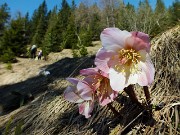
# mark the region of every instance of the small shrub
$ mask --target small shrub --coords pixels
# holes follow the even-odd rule
[[[80,55],[83,56],[87,56],[88,52],[85,46],[81,46],[80,51]]]
[[[76,57],[80,57],[79,56],[78,50],[74,49],[72,49],[72,53],[74,58]]]
[[[12,53],[11,49],[8,49],[4,51],[0,58],[0,61],[5,62],[3,63],[14,62],[15,58],[15,56],[13,52]]]
[[[12,70],[12,66],[11,62],[8,62],[6,66],[6,69],[11,70]]]

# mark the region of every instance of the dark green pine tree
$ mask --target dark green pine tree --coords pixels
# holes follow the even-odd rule
[[[93,45],[92,44],[92,30],[89,26],[87,29],[81,29],[80,34],[79,33],[81,42],[80,44],[86,47]]]
[[[65,38],[66,41],[65,48],[76,48],[78,39],[76,29],[73,15],[71,15],[69,19],[69,22],[66,33]]]
[[[123,30],[124,29],[126,29],[126,26],[123,25],[128,23],[124,23],[125,19],[125,6],[124,2],[120,2],[119,8],[118,17],[117,25],[116,26]],[[128,29],[127,28],[127,30],[128,30]]]
[[[2,36],[5,29],[5,25],[8,21],[10,19],[9,8],[7,4],[6,3],[1,5],[0,6],[0,38]]]
[[[35,34],[39,20],[40,16],[37,9],[35,9],[31,18],[30,23],[31,27],[30,40],[32,42],[33,37]]]
[[[52,48],[51,48],[53,52],[56,52],[61,50],[62,48],[63,50],[63,46],[60,45],[63,43],[63,35],[64,37],[63,33],[65,32],[63,29],[63,27],[58,13],[57,18],[57,19],[54,26],[53,26],[51,30],[52,44]]]
[[[162,0],[158,0],[156,1],[155,14],[158,14],[162,12],[164,13],[166,9],[165,10],[165,6]]]
[[[2,44],[1,41],[2,43],[2,38],[4,33],[6,29],[6,26],[5,26],[9,20],[10,19],[9,8],[7,4],[5,3],[1,5],[0,6],[0,58],[3,54],[3,50],[4,52]]]
[[[59,48],[57,48],[59,47],[55,45],[56,41],[56,36],[54,36],[54,33],[53,28],[55,27],[57,19],[57,6],[55,6],[53,10],[49,12],[49,17],[48,26],[44,39],[42,43],[43,45],[42,44],[43,55],[46,56],[52,51],[57,51],[61,49]]]
[[[167,19],[167,14],[165,6],[162,0],[157,0],[155,9],[154,14],[154,19],[155,21],[156,19],[155,24],[152,30],[151,35],[154,36],[161,32],[165,30],[167,26],[167,21],[168,17]]]
[[[72,1],[72,6],[70,15],[68,19],[68,23],[67,28],[65,35],[64,41],[66,42],[65,44],[65,48],[77,49],[77,45],[78,39],[76,26],[75,21],[75,16],[74,12],[76,7],[74,1]]]
[[[88,34],[91,34],[89,36],[90,40],[100,40],[99,37],[100,34],[103,28],[100,21],[101,21],[101,18],[99,13],[95,10],[94,11],[91,16],[90,25],[90,30]],[[96,3],[92,6],[92,9],[97,9],[98,11],[98,7]]]
[[[56,23],[53,27],[51,31],[51,35],[53,38],[53,42],[52,51],[59,51],[66,47],[66,41],[69,39],[66,39],[67,28],[69,21],[68,23],[69,19],[70,14],[71,16],[71,11],[70,7],[67,2],[66,0],[63,0],[61,6],[62,6],[58,14]]]
[[[59,12],[62,25],[65,30],[67,29],[68,23],[68,18],[70,17],[71,13],[71,9],[69,5],[66,0],[62,0],[62,5],[61,3],[62,6],[60,12]]]
[[[123,30],[124,29],[130,31],[135,30],[133,26],[131,25],[136,22],[133,21],[135,21],[134,18],[136,18],[136,15],[134,6],[128,2],[126,6],[122,1],[120,4],[120,5],[119,9],[120,7],[119,13],[117,26],[121,29]],[[140,3],[139,5],[141,5]]]
[[[47,17],[47,5],[45,0],[44,0],[42,4],[39,6],[37,14],[37,17],[39,17],[38,21],[36,20],[37,25],[34,36],[33,36],[32,40],[32,44],[37,44],[39,46],[43,45],[42,44],[42,40],[43,42],[44,37],[47,27],[47,20],[48,22]]]
[[[169,24],[170,26],[174,26],[178,24],[180,24],[180,1],[179,0],[175,0],[177,1],[173,2],[172,6],[169,8]]]
[[[2,47],[5,55],[7,56],[7,54],[11,54],[11,55],[13,54],[17,56],[21,56],[23,54],[25,55],[27,51],[27,38],[25,36],[25,18],[21,17],[21,15],[19,14],[16,20],[12,20],[10,24],[10,28],[4,33],[2,40]],[[8,49],[8,53],[7,51]]]
[[[27,44],[30,44],[31,40],[30,36],[31,37],[32,30],[31,27],[31,23],[29,17],[29,13],[27,12],[24,19],[25,19],[25,23],[24,21],[25,25],[24,24],[25,33],[25,37],[27,40]]]
[[[140,31],[145,33],[150,34],[152,29],[152,24],[154,24],[155,23],[153,19],[153,12],[152,8],[149,3],[149,0],[145,0],[141,2],[140,1],[137,14],[137,18],[133,18],[138,20],[135,22],[137,23],[136,27],[136,31]],[[130,25],[134,25],[133,23]]]

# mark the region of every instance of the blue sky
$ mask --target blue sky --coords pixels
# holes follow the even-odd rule
[[[6,2],[10,8],[10,12],[12,17],[15,17],[18,11],[19,11],[24,15],[27,13],[25,12],[29,12],[30,16],[31,16],[34,10],[38,8],[38,6],[44,1],[42,0],[0,0],[0,5],[4,4]],[[59,8],[60,7],[62,0],[46,0],[46,2],[48,6],[48,10],[52,9],[56,4]],[[136,6],[136,8],[140,0],[124,0],[125,3],[129,2],[130,3]],[[167,8],[168,7],[173,4],[171,3],[176,0],[163,0]],[[154,6],[155,8],[156,1],[157,0],[149,0],[149,1],[153,8]],[[75,0],[76,5],[77,5],[83,0]],[[71,3],[71,1],[73,0],[67,0],[70,5]],[[95,0],[93,1],[97,1],[99,0]]]

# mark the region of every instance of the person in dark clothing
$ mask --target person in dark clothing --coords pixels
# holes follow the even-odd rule
[[[36,57],[37,46],[35,45],[34,44],[31,48],[31,58],[35,59]]]

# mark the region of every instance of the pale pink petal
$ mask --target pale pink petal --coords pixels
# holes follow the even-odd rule
[[[105,77],[108,77],[108,74],[100,70],[96,67],[94,68],[89,68],[80,70],[80,74],[84,76],[93,76],[93,75],[96,76],[101,76],[101,75]],[[85,81],[89,82],[90,81],[86,79]],[[95,77],[93,77],[93,78],[94,78]],[[90,80],[91,80],[91,79],[90,78]]]
[[[83,80],[87,82],[92,89],[95,90],[98,88],[99,88],[100,84],[101,83],[97,80],[99,79],[103,76],[99,75],[101,74],[97,74],[95,79],[95,75],[90,75],[84,78]],[[98,78],[97,79],[97,77],[98,77]]]
[[[77,89],[76,88],[72,86],[68,86],[64,92],[64,98],[69,101],[72,102],[76,103],[80,103],[84,101],[77,93]]]
[[[102,106],[104,106],[113,101],[114,100],[112,100],[108,97],[104,98],[106,99],[101,99],[100,97],[99,101],[100,99],[99,104]]]
[[[125,42],[126,46],[125,48],[132,48],[137,51],[142,50],[146,50],[148,53],[150,50],[150,41],[149,41],[145,38],[148,38],[144,36],[144,38],[142,35],[144,34],[140,34],[141,36],[141,38],[140,38],[137,36],[138,34],[134,34],[130,37],[126,38],[126,44]]]
[[[115,65],[121,65],[119,57],[119,54],[114,54],[112,58],[111,56],[111,58],[108,62],[108,66],[111,67],[115,67]]]
[[[154,80],[155,69],[153,64],[152,63],[150,58],[148,54],[146,56],[146,61],[144,62],[139,62],[139,66],[140,72],[138,75],[138,84],[141,86],[146,86],[151,84]]]
[[[150,44],[150,40],[148,34],[146,34],[142,32],[131,32],[133,36],[139,38],[145,42],[147,46],[147,50],[149,53],[151,45]]]
[[[103,60],[108,59],[114,55],[118,53],[115,52],[110,50],[106,50],[105,48],[100,48],[97,53],[96,56],[96,58],[101,59]]]
[[[99,97],[99,104],[102,106],[104,106],[111,102],[113,102],[116,97],[118,96],[118,92],[117,91],[113,91],[112,88],[110,92],[109,90],[108,96],[104,97],[106,96],[103,96]]]
[[[116,28],[107,28],[103,30],[100,36],[102,42],[102,46],[107,50],[117,51],[118,50],[124,48],[125,44],[125,42],[126,38],[131,36],[132,34],[126,31],[121,31],[120,29]]]
[[[113,90],[118,91],[122,91],[125,87],[125,83],[126,79],[123,73],[115,71],[113,68],[110,68],[109,72],[110,86],[111,86]]]
[[[96,58],[95,61],[95,65],[101,70],[106,73],[110,72],[109,71],[108,61],[107,60],[103,60]]]
[[[88,69],[84,69],[80,70],[80,74],[83,75],[93,75],[100,74],[98,72],[98,68],[86,68]]]
[[[83,81],[87,82],[90,87],[93,83],[95,83],[94,75],[88,75],[90,76],[86,76],[83,80]]]
[[[78,104],[79,109],[79,113],[82,114],[83,114],[85,107],[86,102],[82,102],[84,103]]]
[[[98,68],[103,71],[103,72],[108,73],[109,69],[108,63],[112,56],[113,57],[116,53],[111,51],[107,51],[103,48],[99,49],[99,50],[96,55],[95,62],[95,64],[97,67]]]
[[[138,52],[141,57],[140,56],[140,61],[145,62],[146,61],[146,57],[147,53],[145,50],[142,50],[138,51]]]
[[[114,101],[114,99],[118,96],[118,92],[113,90],[110,85],[109,82],[110,80],[106,78],[104,78],[104,81],[100,88],[101,89],[103,89],[104,90],[105,88],[105,92],[102,91],[102,92],[98,94],[99,102],[100,105],[104,106],[113,101]]]
[[[95,103],[91,101],[87,101],[83,103],[78,105],[79,107],[79,113],[83,115],[87,118],[91,117],[91,113],[93,110],[94,104]]]
[[[77,85],[77,89],[79,94],[82,99],[87,100],[92,100],[92,88],[90,88],[90,86],[86,83],[82,81],[79,81]]]
[[[118,91],[113,91],[111,95],[110,93],[110,98],[113,99],[115,99],[118,95]]]
[[[67,78],[66,80],[75,85],[77,85],[79,81],[78,79],[74,78]]]

